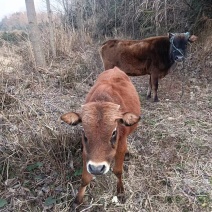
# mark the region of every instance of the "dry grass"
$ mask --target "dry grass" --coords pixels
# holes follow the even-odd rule
[[[67,49],[61,47],[60,56],[55,62],[50,62],[47,70],[35,70],[20,56],[20,52],[12,46],[5,46],[1,49],[0,62],[1,83],[0,92],[1,109],[0,122],[1,126],[0,145],[0,197],[8,202],[0,211],[72,211],[72,203],[80,182],[80,175],[82,163],[81,158],[80,127],[70,127],[62,124],[59,118],[61,114],[70,110],[76,110],[83,102],[86,94],[101,69],[101,63],[98,54],[98,47],[90,41],[85,41],[85,45],[77,48],[78,39],[74,37],[74,41]],[[182,75],[178,68],[165,77],[159,84],[159,103],[154,103],[145,99],[148,76],[132,78],[140,97],[142,106],[142,119],[137,130],[129,139],[130,160],[125,162],[124,171],[124,181],[127,199],[125,205],[115,201],[116,189],[116,178],[112,173],[96,178],[87,189],[84,204],[76,210],[81,211],[159,211],[163,212],[178,211],[212,211],[212,159],[211,155],[212,147],[212,94],[211,54],[205,58],[204,67],[199,65],[203,61],[197,61],[199,54],[203,54],[204,47],[200,45],[194,46],[186,64],[186,75],[184,79],[184,94],[181,99]]]

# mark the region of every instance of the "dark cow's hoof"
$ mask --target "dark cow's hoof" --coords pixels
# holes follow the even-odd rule
[[[159,102],[159,100],[160,99],[156,98],[155,97],[154,102]]]
[[[124,193],[119,193],[117,196],[120,203],[123,204],[126,202],[126,197]]]
[[[129,161],[130,159],[130,153],[128,152],[125,153],[124,161]]]
[[[151,99],[151,95],[147,95],[146,98],[147,100]]]

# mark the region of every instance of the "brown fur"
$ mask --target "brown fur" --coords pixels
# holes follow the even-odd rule
[[[104,66],[104,70],[110,69],[116,66],[118,67],[130,76],[139,76],[148,74],[150,77],[149,88],[147,96],[149,99],[151,96],[151,90],[153,90],[154,96],[154,101],[158,101],[157,93],[158,85],[158,79],[166,76],[169,70],[174,63],[175,59],[172,58],[171,49],[171,44],[170,37],[166,36],[158,36],[140,40],[109,40],[102,45],[100,52]],[[175,37],[175,45],[182,49],[182,53],[185,51],[184,47],[187,42],[193,42],[198,38],[193,35],[188,38],[185,33],[179,33],[174,35]]]
[[[102,162],[106,161],[109,165],[114,158],[115,160],[115,164],[112,170],[118,179],[117,186],[117,190],[118,194],[123,193],[124,191],[122,180],[122,174],[124,157],[127,150],[127,136],[135,129],[140,118],[140,103],[138,95],[128,76],[116,67],[111,70],[108,70],[100,74],[96,82],[86,97],[85,105],[83,105],[79,114],[71,112],[63,115],[61,119],[69,124],[75,124],[81,122],[84,129],[84,136],[82,136],[83,152],[83,164],[82,183],[76,198],[78,204],[82,202],[86,186],[90,183],[92,176],[88,171],[86,165],[88,161]],[[113,145],[111,142],[111,136],[115,128],[117,131],[116,141]]]

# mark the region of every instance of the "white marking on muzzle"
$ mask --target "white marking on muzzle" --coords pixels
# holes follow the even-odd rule
[[[174,61],[178,62],[182,62],[184,58],[183,56],[178,56],[178,58]]]
[[[94,162],[90,160],[89,160],[86,165],[87,171],[90,173],[88,166],[90,165],[97,166],[103,166],[104,164],[105,168],[104,173],[102,174],[106,174],[109,170],[110,168],[110,164],[109,163],[105,161],[101,162]]]

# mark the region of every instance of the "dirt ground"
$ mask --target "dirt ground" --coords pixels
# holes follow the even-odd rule
[[[98,75],[103,70],[99,61],[98,51],[94,49],[77,54],[81,58],[73,60],[73,54],[69,57],[57,60],[49,64],[48,68],[36,70],[27,65],[22,56],[12,48],[5,48],[1,50],[0,63],[1,82],[0,93],[1,107],[0,122],[1,126],[0,145],[0,211],[73,211],[73,200],[79,186],[82,165],[80,140],[81,126],[71,127],[62,123],[59,118],[63,113],[72,110],[76,111],[82,104],[87,93]],[[78,211],[145,212],[149,211],[166,212],[212,211],[212,90],[211,55],[207,56],[204,65],[196,60],[198,56],[194,54],[187,58],[185,70],[181,72],[182,64],[180,64],[163,79],[159,83],[159,96],[160,102],[154,103],[150,100],[146,100],[146,95],[148,83],[148,76],[131,78],[140,96],[142,118],[137,129],[128,139],[130,155],[129,160],[125,160],[124,171],[124,184],[126,192],[126,204],[120,204],[116,198],[116,177],[111,173],[94,179],[87,189],[83,204],[77,208]]]

